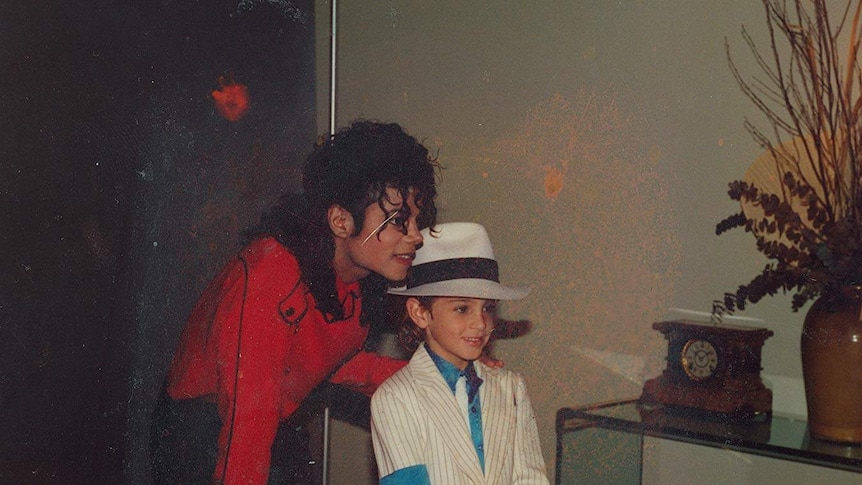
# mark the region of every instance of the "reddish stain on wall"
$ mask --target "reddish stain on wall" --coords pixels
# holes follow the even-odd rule
[[[235,122],[242,118],[247,112],[249,108],[249,93],[248,89],[245,85],[220,77],[218,81],[220,88],[211,92],[214,103],[220,115],[230,121]]]

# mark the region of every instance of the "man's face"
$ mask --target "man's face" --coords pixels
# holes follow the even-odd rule
[[[412,191],[405,202],[396,189],[388,187],[382,209],[376,202],[365,208],[365,215],[362,229],[357,235],[348,237],[345,243],[345,255],[355,279],[360,279],[373,272],[378,274],[391,281],[400,281],[405,278],[415,256],[416,251],[423,241],[417,223],[418,211]]]

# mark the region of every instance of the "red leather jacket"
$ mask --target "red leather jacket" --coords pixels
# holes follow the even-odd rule
[[[268,478],[272,445],[279,421],[290,416],[310,392],[325,379],[371,395],[380,383],[403,366],[406,362],[361,351],[369,329],[360,325],[361,301],[358,283],[347,284],[337,280],[338,296],[345,309],[346,320],[328,323],[305,284],[300,280],[300,269],[294,256],[273,238],[263,238],[252,243],[227,265],[204,292],[190,316],[168,374],[168,393],[174,399],[205,397],[216,402],[222,421],[218,442],[218,461],[213,478],[225,484],[265,484]]]

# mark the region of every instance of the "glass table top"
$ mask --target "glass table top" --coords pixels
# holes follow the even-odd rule
[[[806,421],[778,414],[762,415],[744,420],[682,408],[675,408],[654,404],[646,404],[633,399],[578,408],[563,408],[558,411],[557,420],[558,435],[564,433],[569,429],[582,429],[587,426],[595,426],[723,448],[843,469],[862,473],[862,446],[834,443],[813,439],[809,435]]]

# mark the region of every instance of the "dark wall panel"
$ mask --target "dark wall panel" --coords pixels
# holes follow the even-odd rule
[[[0,430],[0,483],[148,483],[147,439],[149,414],[187,314],[206,281],[238,246],[239,234],[285,191],[297,190],[299,168],[314,139],[314,14],[312,1],[146,2],[131,6],[100,0],[87,3],[15,1],[0,3],[0,156]],[[233,82],[249,89],[248,112],[231,122],[216,110],[211,92]]]

